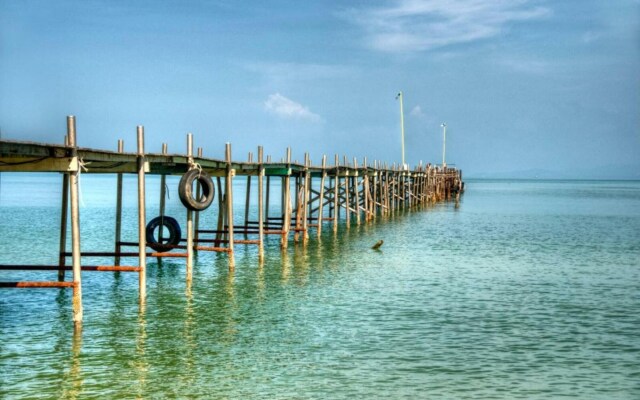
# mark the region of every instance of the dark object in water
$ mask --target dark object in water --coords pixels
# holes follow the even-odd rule
[[[373,247],[372,245],[372,249],[377,250],[382,246],[384,242],[383,240],[379,240]]]

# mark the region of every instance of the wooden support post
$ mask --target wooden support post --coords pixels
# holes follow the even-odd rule
[[[369,196],[370,198],[369,187],[369,177],[366,171],[362,179],[361,184],[362,182],[362,189],[363,209],[365,222],[370,222]]]
[[[377,186],[378,178],[377,161],[374,160],[373,167],[373,176],[369,178],[370,194],[370,201],[371,219],[375,221],[377,209]]]
[[[285,205],[286,207],[285,194],[285,188],[284,190],[285,184],[285,178],[283,175],[281,178],[281,194],[280,192],[281,198],[280,206],[281,210],[282,220],[283,222],[285,217],[286,212]],[[284,160],[283,158],[283,162],[284,164]]]
[[[249,220],[250,199],[251,185],[251,175],[248,175],[247,178],[246,191],[244,221],[244,240],[248,239],[247,232]],[[253,162],[253,153],[249,151],[248,158],[248,162],[251,163]]]
[[[369,198],[369,179],[368,172],[367,159],[368,158],[364,157],[363,164],[364,171],[363,172],[362,185],[362,189],[363,207],[365,214],[365,220],[366,222],[370,221]]]
[[[385,201],[384,178],[384,172],[381,168],[383,167],[379,161],[378,181],[378,188],[379,208],[379,213],[381,216],[385,214]]]
[[[406,189],[406,201],[408,204],[408,209],[412,208],[413,204],[413,190],[412,173],[409,171],[404,171],[403,174],[405,175]]]
[[[301,212],[300,207],[302,202],[301,197],[301,177],[298,175],[296,175],[295,180],[295,204],[294,202],[295,216],[294,243],[297,243],[299,238],[299,231],[301,227]]]
[[[232,161],[231,144],[226,142],[225,151],[225,159],[227,164],[226,169],[226,176],[225,180],[226,186],[226,208],[228,231],[228,245],[229,269],[233,270],[235,266],[234,245],[234,233],[233,226],[234,228],[233,207],[233,190],[232,179],[235,172],[232,167]]]
[[[115,235],[115,250],[116,254],[114,262],[114,266],[119,266],[121,261],[119,254],[121,251],[121,247],[120,243],[122,239],[121,236],[122,210],[123,182],[123,174],[118,172],[117,177],[117,185],[116,202]],[[119,139],[118,142],[118,152],[123,154],[124,150],[124,145],[123,140]]]
[[[139,250],[139,290],[140,302],[144,304],[146,297],[146,235],[145,184],[145,167],[144,144],[144,130],[143,126],[137,126],[137,162],[138,184],[138,216]]]
[[[194,228],[193,237],[195,245],[194,244],[193,249],[194,253],[197,253],[197,249],[199,241],[199,233],[198,233],[200,226],[200,211],[196,211],[194,218]],[[196,199],[201,199],[201,191],[202,189],[200,184],[196,180]],[[203,151],[202,147],[197,147],[197,157],[202,159],[203,155]]]
[[[266,175],[266,190],[265,209],[265,218],[268,222],[269,218],[270,200],[270,198],[271,177]],[[263,170],[263,174],[264,176],[264,172]]]
[[[59,260],[58,281],[64,281],[65,277],[66,256],[64,254],[66,250],[67,223],[68,215],[69,193],[69,174],[63,172],[62,177],[62,193],[61,211],[60,226],[59,249]],[[66,146],[69,146],[68,136],[65,135],[64,141]]]
[[[400,207],[400,174],[397,166],[394,163],[394,207],[395,211],[399,211]]]
[[[405,200],[406,196],[405,189],[406,188],[404,178],[404,173],[400,167],[398,169],[398,186],[399,200],[398,209],[402,208],[404,211],[405,205]]]
[[[374,175],[372,184],[373,188],[373,193],[372,195],[373,199],[372,210],[373,216],[372,214],[372,219],[375,219],[377,217],[378,209],[378,196],[379,192],[378,190],[379,180],[379,176],[380,172],[378,169],[378,165],[377,161],[374,160],[374,171],[375,175]]]
[[[161,173],[160,180],[160,189],[159,210],[159,214],[162,219],[165,215],[166,205],[166,175]],[[164,227],[161,223],[158,230],[158,243],[163,243],[163,235]],[[162,154],[165,155],[168,153],[168,148],[166,143],[162,143]],[[162,257],[157,258],[158,263],[162,263]]]
[[[400,175],[398,167],[394,163],[394,174],[395,178],[394,182],[395,190],[395,207],[396,211],[399,211],[401,203],[401,192],[400,179]]]
[[[380,210],[380,215],[383,216],[386,214],[386,192],[385,187],[386,189],[385,171],[383,165],[379,164],[380,169],[378,172],[378,186],[379,186],[378,190],[379,194]]]
[[[350,196],[349,196],[351,188],[351,181],[349,171],[347,168],[346,172],[345,181],[345,210],[346,226],[348,230],[350,227],[350,221],[351,217],[350,208],[351,207],[350,202]]]
[[[217,226],[215,236],[214,246],[218,247],[223,236],[222,231],[224,227],[224,209],[225,211],[224,195],[222,190],[221,179],[220,177],[216,177],[218,196],[218,211]]]
[[[264,235],[264,214],[263,191],[263,179],[264,175],[263,154],[263,147],[259,145],[257,154],[258,158],[258,223],[259,239],[259,243],[258,256],[261,261],[264,257],[264,245],[263,241]]]
[[[398,209],[404,209],[404,186],[403,173],[399,166],[398,167],[398,172],[397,170],[398,180]]]
[[[359,184],[358,179],[359,181],[359,175],[357,159],[354,156],[353,163],[354,163],[355,175],[353,180],[354,184],[355,206],[354,208],[356,213],[356,221],[357,225],[360,225],[361,221],[360,216],[360,205]]]
[[[193,240],[193,212],[191,209],[187,209],[187,246],[186,250],[187,254],[186,267],[186,279],[188,283],[192,278],[194,245]],[[187,161],[189,165],[189,169],[193,168],[194,163],[193,152],[193,137],[192,133],[187,133]]]
[[[83,314],[81,276],[81,258],[79,208],[79,196],[78,179],[81,167],[77,171],[72,171],[69,175],[70,190],[71,212],[72,244],[73,293],[72,308],[74,324],[78,326],[82,324]],[[67,135],[69,139],[69,145],[72,149],[71,152],[72,157],[77,157],[76,123],[74,115],[67,117]]]
[[[337,232],[339,216],[339,188],[340,184],[339,175],[339,157],[336,153],[334,162],[335,168],[334,182],[333,207],[333,232]]]
[[[386,182],[387,194],[387,214],[389,215],[393,214],[393,178],[394,180],[393,170],[389,170],[387,167],[386,173],[387,183]]]
[[[388,180],[389,178],[388,187],[389,192],[388,194],[388,198],[389,206],[388,210],[390,215],[393,215],[395,211],[395,170],[392,168],[388,173]]]
[[[281,241],[281,248],[285,250],[288,246],[288,236],[290,228],[291,220],[291,214],[290,181],[290,176],[288,173],[284,178],[282,193],[283,195],[283,221]],[[290,168],[291,158],[291,149],[287,147],[286,158],[287,168]]]
[[[303,184],[302,188],[303,192],[302,199],[302,215],[303,219],[302,224],[302,230],[303,228],[302,236],[303,244],[306,244],[309,237],[308,232],[308,208],[311,178],[309,169],[310,165],[310,161],[309,154],[305,152],[305,169],[303,179]]]
[[[384,215],[386,211],[385,197],[384,182],[384,171],[382,168],[382,163],[378,162],[378,166],[380,169],[378,172],[378,198],[380,202],[378,209],[379,209],[380,213],[380,215]]]
[[[320,185],[319,202],[318,214],[317,221],[317,236],[320,240],[321,237],[323,220],[324,214],[323,215],[324,197],[324,190],[326,174],[326,155],[323,155],[322,162],[322,169]]]

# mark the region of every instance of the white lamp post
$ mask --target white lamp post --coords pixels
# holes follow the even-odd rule
[[[404,170],[405,162],[404,139],[404,125],[403,104],[403,94],[401,90],[397,95],[395,98],[400,100],[400,111],[401,133],[401,139],[402,161],[402,167]]]
[[[443,148],[442,165],[444,169],[446,166],[445,158],[446,146],[446,127],[447,127],[446,123],[442,123],[441,126],[443,129]]]

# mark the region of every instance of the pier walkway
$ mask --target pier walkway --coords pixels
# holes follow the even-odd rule
[[[56,281],[40,281],[0,282],[0,287],[36,288],[51,287],[73,288],[72,310],[74,323],[82,322],[82,271],[104,271],[137,272],[139,277],[139,295],[142,303],[146,296],[146,257],[176,257],[185,259],[187,281],[192,279],[193,255],[196,250],[227,253],[230,268],[234,268],[234,244],[257,245],[259,260],[264,257],[265,235],[278,235],[281,248],[285,250],[291,241],[305,245],[313,231],[319,238],[324,228],[337,232],[340,220],[348,227],[352,224],[370,223],[380,216],[427,204],[459,197],[464,188],[461,170],[444,166],[419,165],[411,169],[401,165],[388,165],[383,163],[341,159],[336,155],[331,166],[324,155],[319,165],[313,165],[307,153],[303,163],[292,161],[290,147],[282,159],[274,162],[270,156],[264,157],[262,147],[258,147],[255,159],[250,152],[246,162],[232,160],[231,144],[226,143],[224,160],[203,157],[201,148],[194,154],[192,134],[187,135],[186,154],[170,154],[164,144],[161,153],[145,153],[144,127],[137,127],[137,153],[124,153],[122,140],[118,141],[118,152],[78,148],[74,116],[67,118],[67,134],[62,145],[0,140],[0,171],[62,173],[62,179],[59,261],[57,265],[0,265],[0,270],[38,270],[59,272]],[[117,174],[115,200],[115,234],[112,252],[95,252],[81,251],[78,179],[84,173]],[[121,241],[123,174],[136,174],[138,178],[138,242]],[[176,220],[165,215],[166,175],[182,176],[178,190],[186,211],[185,231]],[[160,175],[160,215],[147,223],[145,178],[147,174]],[[244,218],[239,224],[233,210],[233,179],[246,179]],[[214,229],[200,229],[200,213],[217,209],[217,224]],[[82,261],[92,257],[113,257],[113,265],[90,265]],[[257,190],[257,218],[250,220],[251,190]],[[137,265],[122,265],[122,258],[137,258]],[[67,243],[67,228],[69,217],[71,221],[71,247]],[[276,200],[271,189],[277,182],[280,189]],[[72,280],[67,280],[65,273],[72,270]],[[272,216],[274,207],[280,211]],[[138,251],[125,251],[131,247]]]

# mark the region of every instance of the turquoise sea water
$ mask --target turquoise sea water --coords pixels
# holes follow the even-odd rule
[[[8,290],[0,290],[0,398],[261,398],[304,399],[345,398],[632,399],[640,399],[640,182],[526,181],[478,181],[467,181],[467,190],[459,206],[447,203],[345,229],[336,234],[326,228],[320,242],[313,237],[307,246],[296,245],[281,254],[276,236],[268,240],[265,265],[258,265],[255,247],[237,246],[235,273],[229,273],[225,255],[198,253],[191,286],[185,282],[184,260],[148,261],[148,302],[142,310],[138,304],[138,274],[83,273],[84,319],[83,332],[73,335],[69,289]],[[0,263],[57,263],[60,179],[57,175],[29,176],[3,173],[0,194]],[[114,227],[115,177],[82,176],[82,250],[111,250]],[[135,179],[126,179],[124,240],[136,240]],[[55,280],[56,272],[0,272],[0,280]],[[148,220],[157,214],[158,179],[148,178]],[[172,189],[168,214],[184,221],[185,213]],[[238,221],[242,220],[242,195],[236,195]],[[213,226],[214,212],[203,215],[203,225]],[[379,239],[386,241],[379,252],[369,249]],[[109,259],[87,260],[89,264],[113,262]],[[240,194],[245,180],[238,179],[237,188]]]

